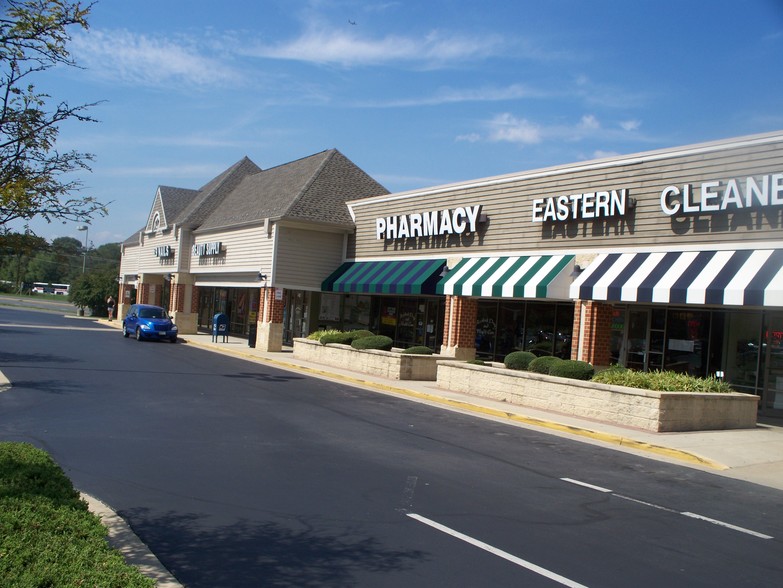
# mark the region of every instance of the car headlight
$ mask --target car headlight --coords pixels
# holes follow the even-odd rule
[[[173,331],[178,331],[178,327],[174,324],[172,322],[171,329]]]
[[[148,324],[144,323],[142,323],[139,325],[142,330],[146,331],[151,330],[152,327]]]

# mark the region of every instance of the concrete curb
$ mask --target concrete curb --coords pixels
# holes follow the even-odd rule
[[[155,580],[157,588],[182,588],[182,586],[149,549],[135,534],[124,520],[120,517],[108,506],[96,498],[81,491],[81,496],[87,504],[90,511],[100,518],[108,533],[107,539],[110,545],[121,553],[128,564],[134,566],[145,576]]]

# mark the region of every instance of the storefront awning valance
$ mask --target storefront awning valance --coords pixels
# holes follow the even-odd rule
[[[783,306],[783,250],[765,249],[758,250],[693,251],[677,252],[649,252],[614,254],[600,254],[574,282],[569,290],[573,299],[633,302],[762,306]]]
[[[446,263],[445,259],[431,259],[427,260],[408,260],[365,262],[345,262],[322,283],[322,291],[335,292],[382,294],[435,294],[435,286],[439,280]]]
[[[466,258],[460,261],[437,286],[436,291],[440,294],[481,297],[530,298],[568,299],[569,287],[572,280],[571,274],[574,268],[574,255],[537,255],[533,256],[484,257]]]

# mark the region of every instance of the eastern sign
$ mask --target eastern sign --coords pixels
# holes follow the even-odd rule
[[[688,214],[709,213],[755,207],[783,206],[783,173],[762,175],[759,181],[752,177],[730,179],[726,181],[716,180],[703,182],[695,190],[693,184],[685,184],[681,187],[673,185],[668,186],[661,192],[660,205],[664,214],[671,216],[680,213]]]
[[[532,222],[561,222],[607,218],[625,215],[627,211],[635,205],[635,200],[629,197],[627,188],[618,190],[606,190],[577,194],[556,196],[545,198],[534,199],[532,209]]]
[[[202,256],[219,255],[222,250],[222,242],[211,242],[209,243],[194,244],[193,247],[192,252],[194,256]]]
[[[375,218],[376,239],[388,239],[392,240],[408,238],[425,237],[467,233],[475,232],[480,217],[481,205],[475,205],[450,209]]]

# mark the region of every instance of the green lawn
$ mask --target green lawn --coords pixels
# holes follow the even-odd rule
[[[110,547],[106,541],[107,532],[98,517],[89,512],[87,506],[62,470],[47,453],[27,443],[0,442],[0,586],[11,588],[69,588],[79,586],[118,588],[153,587],[155,582],[140,573],[136,568],[126,565],[120,553]]]

